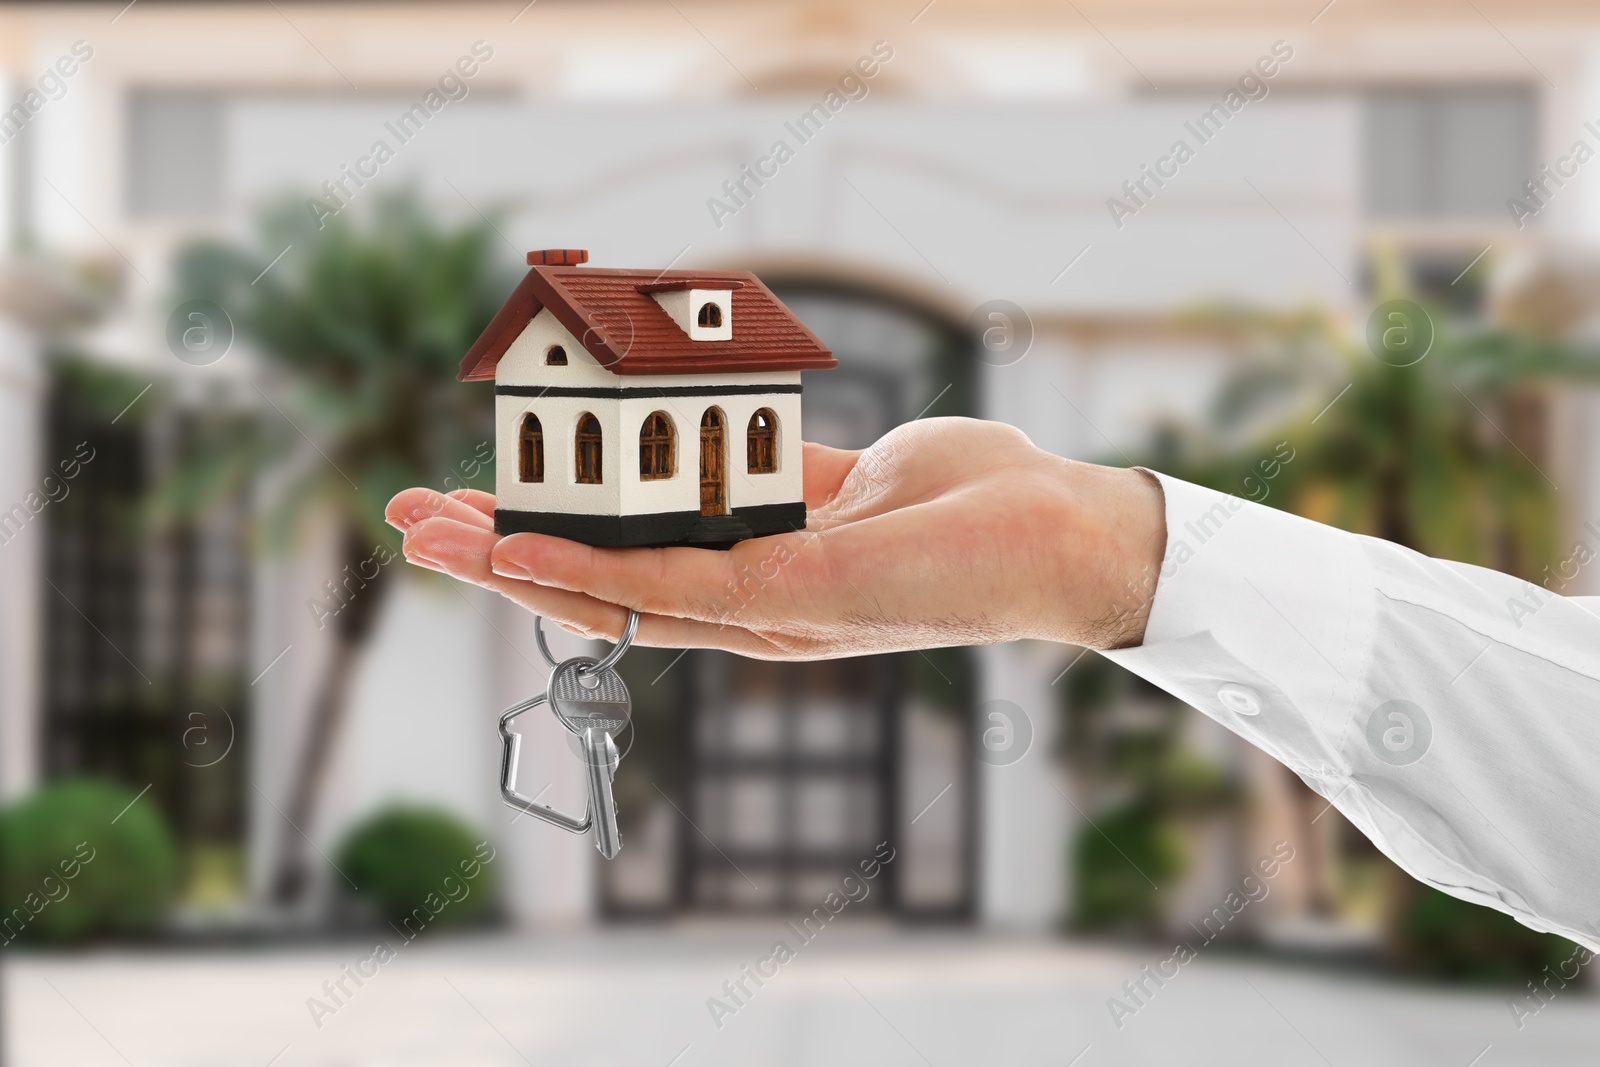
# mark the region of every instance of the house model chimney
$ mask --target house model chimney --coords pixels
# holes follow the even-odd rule
[[[589,256],[587,250],[577,249],[541,249],[527,252],[527,265],[532,266],[538,265],[557,266],[575,266],[587,263]]]

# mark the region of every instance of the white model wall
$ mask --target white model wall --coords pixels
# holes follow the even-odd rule
[[[503,395],[496,397],[497,469],[497,506],[506,509],[588,515],[612,516],[621,514],[620,478],[621,468],[621,422],[615,400],[581,397],[545,396],[535,398]],[[579,419],[585,412],[595,415],[602,433],[601,484],[579,484],[576,479],[574,437]],[[544,439],[544,481],[535,483],[519,481],[519,432],[524,414],[531,411],[539,417]]]
[[[624,443],[633,458],[622,482],[623,513],[636,514],[699,509],[699,427],[705,411],[714,405],[724,413],[727,484],[727,498],[730,509],[801,501],[803,497],[801,417],[800,393],[742,394],[705,397],[627,398],[621,401],[623,427],[628,435]],[[658,410],[667,412],[677,429],[677,465],[673,478],[659,481],[640,481],[637,476],[637,434],[647,415]],[[750,418],[760,408],[769,408],[777,418],[777,471],[765,474],[749,474],[746,441]]]
[[[801,501],[803,495],[800,393],[782,392],[690,397],[679,396],[610,398],[500,395],[496,397],[497,455],[497,494],[502,507],[518,510],[587,515],[636,515],[699,510],[699,425],[706,409],[715,405],[724,413],[728,504],[732,508]],[[497,367],[496,385],[581,388],[728,386],[799,386],[799,371],[744,374],[619,376],[601,366],[546,309],[541,311],[509,348]],[[676,432],[676,466],[672,478],[644,481],[638,477],[638,435],[647,416],[658,409],[669,414]],[[749,474],[745,438],[751,416],[761,408],[770,408],[777,417],[777,471],[769,474]],[[575,434],[580,417],[593,413],[602,431],[601,484],[579,484],[576,479]],[[530,411],[539,418],[544,438],[544,482],[526,483],[519,481],[519,435],[523,416]],[[563,346],[569,362],[564,366],[546,364],[546,351],[553,345]]]

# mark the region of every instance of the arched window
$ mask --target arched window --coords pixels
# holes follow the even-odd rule
[[[586,412],[579,416],[575,437],[576,481],[581,484],[600,484],[602,480],[602,437],[600,424],[594,415]]]
[[[777,441],[777,417],[770,408],[761,408],[752,415],[747,428],[747,463],[749,474],[772,473],[777,470],[776,445]]]
[[[524,415],[520,423],[518,443],[518,459],[519,481],[526,483],[544,481],[544,446],[541,423],[535,414],[529,413]]]
[[[700,308],[698,314],[698,325],[703,328],[720,328],[722,324],[722,311],[719,305],[713,302],[705,302]]]
[[[560,366],[564,366],[568,364],[568,358],[564,348],[559,345],[554,345],[547,350],[546,357],[546,365]]]
[[[675,459],[676,455],[674,426],[669,416],[664,411],[656,411],[647,416],[641,427],[639,442],[639,476],[641,480],[659,480],[671,478],[675,472]]]

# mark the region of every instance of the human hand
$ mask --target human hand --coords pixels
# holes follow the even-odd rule
[[[1151,597],[1141,583],[1159,571],[1166,538],[1161,490],[1144,472],[1081,464],[1043,452],[1012,426],[969,419],[939,418],[903,424],[862,452],[805,444],[804,492],[809,518],[804,531],[747,540],[724,552],[691,547],[605,549],[529,532],[500,537],[493,530],[494,497],[478,491],[405,490],[389,503],[385,518],[404,533],[408,561],[492,589],[577,634],[617,639],[630,607],[642,613],[636,643],[662,647],[712,647],[759,658],[804,660],[1033,638],[1108,648],[1135,646],[1142,638]]]

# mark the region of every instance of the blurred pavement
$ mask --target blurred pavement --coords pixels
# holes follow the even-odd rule
[[[1566,992],[1517,1031],[1504,991],[1446,991],[1201,954],[1116,1030],[1106,1000],[1162,954],[948,934],[905,935],[867,923],[826,929],[717,1029],[705,1004],[786,932],[777,921],[701,929],[633,930],[540,939],[483,935],[407,946],[349,999],[317,1028],[305,1002],[371,946],[357,941],[302,950],[87,953],[14,957],[6,979],[14,1067],[133,1064],[139,1067],[381,1067],[385,1065],[637,1065],[784,1064],[1075,1065],[1398,1067],[1593,1064],[1600,1005],[1589,993]]]

